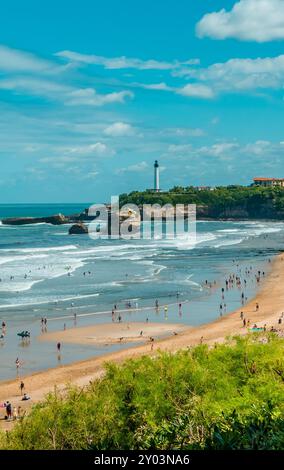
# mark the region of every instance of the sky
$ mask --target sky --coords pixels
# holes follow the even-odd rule
[[[240,184],[249,185],[256,176],[284,177],[284,0],[83,0],[66,0],[42,2],[35,0],[9,0],[1,3],[0,31],[0,203],[107,202],[112,195],[153,187],[153,164],[157,158],[161,169],[160,186],[165,190],[177,185],[190,186]]]

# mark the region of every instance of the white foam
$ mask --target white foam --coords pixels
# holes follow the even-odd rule
[[[0,258],[0,265],[3,264],[15,262],[20,262],[26,260],[33,259],[34,261],[37,257],[39,259],[46,258],[49,256],[46,254],[38,254],[36,255],[18,256],[7,256]]]
[[[0,251],[15,253],[13,252],[22,253],[28,253],[43,252],[58,251],[77,250],[77,246],[73,245],[64,245],[66,246],[50,247],[25,248],[19,249],[4,249]]]
[[[42,281],[43,280],[36,280],[32,281],[14,282],[10,284],[6,282],[1,282],[0,285],[0,292],[21,292],[26,291],[32,288],[33,285]],[[1,306],[2,309],[6,306]]]

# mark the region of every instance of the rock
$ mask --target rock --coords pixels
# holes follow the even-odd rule
[[[7,225],[25,225],[29,224],[48,223],[54,225],[60,225],[65,224],[69,222],[69,218],[61,214],[56,214],[56,215],[45,217],[26,217],[10,218],[4,219],[2,220],[2,224]]]
[[[69,233],[70,235],[75,234],[88,234],[88,228],[85,224],[81,223],[77,223],[77,224],[72,225],[69,230]]]

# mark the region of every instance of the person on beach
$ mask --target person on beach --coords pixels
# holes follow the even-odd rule
[[[15,362],[17,371],[18,371],[18,370],[20,366],[20,362],[18,357],[17,357]]]
[[[156,298],[155,305],[156,306],[154,307],[159,308],[159,302]]]
[[[61,344],[59,341],[57,344],[57,350],[59,354],[61,349]]]
[[[259,305],[260,304],[256,303],[256,311],[259,311]]]
[[[23,395],[23,391],[25,387],[25,385],[23,381],[21,381],[20,384],[20,389],[21,397]]]
[[[122,318],[120,314],[118,317],[119,324],[120,323],[121,323]]]
[[[22,399],[22,401],[25,401],[30,400],[31,397],[28,395],[26,394],[28,393],[24,393],[24,395]]]
[[[6,405],[6,415],[8,420],[12,418],[12,406],[10,402],[8,401],[7,400],[5,407]]]
[[[243,318],[243,327],[246,327],[246,320],[247,319]]]
[[[66,329],[66,323],[64,323],[63,328],[65,332]]]
[[[240,317],[243,321],[244,315],[243,310],[242,312],[241,310]]]

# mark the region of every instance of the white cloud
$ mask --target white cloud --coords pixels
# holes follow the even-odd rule
[[[236,170],[237,171],[239,162],[242,161],[246,169],[250,164],[254,174],[256,163],[266,167],[272,163],[279,163],[282,165],[284,153],[284,147],[283,142],[274,142],[266,140],[259,140],[243,144],[237,141],[233,141],[215,142],[210,145],[206,145],[198,147],[188,144],[184,144],[170,145],[165,156],[175,161],[179,159],[182,160],[195,162],[199,164],[205,164],[215,160],[226,161],[226,167],[228,162],[234,162]]]
[[[67,59],[73,62],[88,64],[98,65],[102,66],[107,69],[131,69],[131,68],[139,70],[171,70],[179,67],[183,65],[197,65],[200,61],[197,59],[193,59],[186,61],[182,62],[176,61],[170,62],[154,60],[153,59],[147,60],[143,60],[136,58],[128,58],[124,56],[119,57],[115,58],[108,58],[101,56],[86,54],[82,54],[75,52],[66,50],[56,53],[55,55],[61,58]]]
[[[175,154],[178,153],[186,153],[192,151],[192,145],[190,144],[171,144],[168,148],[168,152],[171,153]]]
[[[145,161],[143,161],[136,164],[132,165],[131,165],[125,168],[121,168],[116,170],[116,173],[119,174],[127,172],[143,172],[147,170],[148,172],[149,167],[148,163]]]
[[[208,37],[216,39],[220,39],[233,38],[241,40],[261,42],[284,39],[284,0],[241,0],[234,4],[232,10],[228,11],[223,8],[221,11],[206,14],[198,23],[196,27],[196,32],[199,37]]]
[[[72,105],[101,106],[113,103],[124,103],[126,98],[133,98],[134,94],[128,90],[103,94],[98,94],[94,88],[81,88],[79,89],[49,80],[41,78],[27,77],[15,77],[12,78],[0,80],[0,89],[4,89],[23,94],[28,94],[62,101],[67,105]]]
[[[49,71],[56,67],[53,63],[46,60],[40,58],[30,53],[15,49],[13,49],[3,45],[0,45],[0,70],[7,72],[44,72]]]
[[[120,122],[115,122],[109,126],[104,129],[104,134],[111,137],[115,137],[132,136],[136,134],[136,129],[129,124],[128,123]]]
[[[70,92],[65,102],[68,105],[77,105],[98,106],[102,106],[106,104],[115,103],[124,103],[126,98],[133,98],[134,94],[130,91],[127,90],[118,92],[113,92],[105,95],[99,94],[92,88],[86,88],[84,89],[78,89]]]
[[[198,83],[191,83],[193,84],[188,84],[186,85],[182,88],[178,90],[177,89],[177,93],[188,97],[201,98],[205,99],[212,98],[214,97],[214,93],[212,89],[209,86]]]
[[[205,133],[203,129],[197,128],[190,128],[184,127],[182,128],[166,128],[160,131],[159,134],[172,137],[200,137],[205,135]]]
[[[14,78],[0,80],[0,89],[2,89],[19,92],[25,93],[26,92],[30,93],[34,95],[51,97],[57,95],[61,96],[63,92],[66,93],[71,92],[72,88],[58,83],[40,78],[24,77],[16,77]]]
[[[92,155],[101,157],[104,156],[113,156],[116,152],[105,144],[100,142],[97,142],[97,143],[86,145],[75,147],[66,148],[65,151],[66,154],[87,155],[92,156]]]
[[[226,62],[213,64],[207,68],[196,69],[186,73],[186,79],[193,79],[199,83],[186,85],[183,90],[189,95],[194,88],[202,85],[208,88],[208,99],[215,94],[223,92],[238,92],[271,89],[282,89],[284,81],[284,54],[276,57],[272,57],[252,59],[232,59]],[[206,88],[204,88],[204,99],[206,96]],[[202,95],[202,87],[200,90]]]
[[[173,90],[173,88],[168,86],[166,83],[162,82],[161,83],[151,84],[139,84],[139,86],[145,89],[154,90],[171,91]]]

